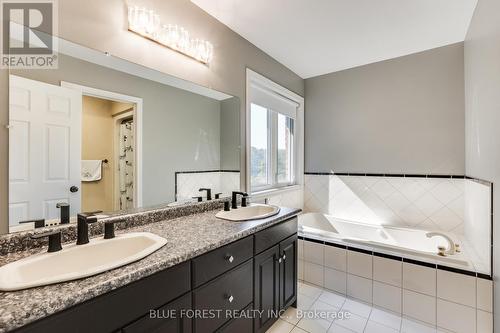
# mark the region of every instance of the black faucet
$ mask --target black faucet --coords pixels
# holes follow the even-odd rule
[[[212,190],[209,188],[201,188],[200,187],[199,192],[204,191],[206,191],[207,195],[207,197],[206,195],[207,200],[212,200]]]
[[[89,243],[88,226],[89,223],[92,223],[97,222],[97,217],[93,216],[99,212],[92,212],[88,213],[82,213],[77,215],[77,240],[76,244],[81,245]]]
[[[246,192],[234,191],[232,193],[232,209],[237,209],[237,196],[239,195],[243,195],[241,196],[246,197],[249,195]]]
[[[63,203],[58,203],[56,204],[56,208],[60,208],[60,223],[62,224],[66,224],[70,222],[70,206],[68,203],[62,202]]]
[[[35,234],[31,235],[30,236],[31,239],[38,239],[46,237],[48,237],[49,242],[48,247],[48,252],[56,252],[61,250],[62,249],[61,242],[61,231],[51,231],[53,232],[48,232]]]

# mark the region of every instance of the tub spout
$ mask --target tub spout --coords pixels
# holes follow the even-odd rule
[[[431,238],[436,236],[440,236],[446,239],[448,243],[448,247],[444,253],[448,255],[452,255],[456,254],[457,250],[455,242],[448,236],[446,234],[438,232],[428,232],[427,234],[426,232],[426,237]]]

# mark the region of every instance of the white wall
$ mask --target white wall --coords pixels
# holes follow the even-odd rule
[[[500,21],[497,16],[500,11],[500,2],[496,0],[479,0],[465,40],[465,102],[466,144],[466,171],[469,175],[494,182],[494,195],[493,210],[494,214],[493,227],[493,252],[494,282],[498,283],[500,275],[500,248],[499,244],[500,236],[500,197],[495,189],[500,182],[500,44]],[[495,287],[494,291],[495,313],[495,332],[500,332],[500,289]]]

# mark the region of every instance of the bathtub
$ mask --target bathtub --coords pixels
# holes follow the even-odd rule
[[[373,251],[387,252],[401,256],[406,256],[412,259],[422,260],[422,258],[438,263],[446,263],[465,268],[470,268],[471,264],[463,252],[444,257],[437,255],[437,247],[440,246],[448,247],[448,242],[444,237],[440,236],[429,238],[425,234],[430,231],[416,229],[374,225],[363,223],[343,220],[321,213],[305,213],[300,215],[298,219],[299,229],[299,234],[306,237],[318,238],[325,241],[339,242],[351,247],[368,248]],[[455,240],[453,235],[446,233],[446,235]]]

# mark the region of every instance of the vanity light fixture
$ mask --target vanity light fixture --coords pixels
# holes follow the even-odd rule
[[[159,15],[152,10],[136,6],[128,7],[128,16],[129,30],[155,42],[179,52],[205,64],[209,64],[213,56],[213,47],[210,42],[203,40],[190,38],[189,32],[181,26],[171,24],[165,25],[161,23]]]

